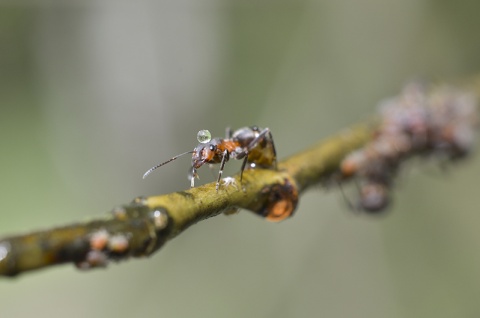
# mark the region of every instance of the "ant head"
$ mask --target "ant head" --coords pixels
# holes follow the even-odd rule
[[[217,148],[218,143],[219,143],[217,139],[214,139],[206,143],[201,143],[193,150],[192,159],[192,167],[196,169],[197,169],[206,163],[211,162],[214,158],[216,154]]]
[[[215,155],[216,150],[218,141],[216,139],[212,140],[211,137],[211,133],[207,130],[200,130],[197,134],[197,140],[201,143],[193,150],[192,157],[192,167],[194,170],[200,168],[204,164],[212,160]]]

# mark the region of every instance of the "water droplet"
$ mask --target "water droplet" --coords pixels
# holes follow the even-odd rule
[[[11,246],[9,242],[3,242],[1,243],[0,244],[0,261],[4,260],[8,255],[9,251],[10,253]]]
[[[240,209],[236,207],[231,207],[226,210],[222,212],[226,215],[231,215],[239,213]]]
[[[139,196],[135,198],[134,197],[133,203],[140,205],[146,205],[147,203],[147,197],[143,196]]]
[[[156,210],[152,212],[152,217],[154,224],[154,225],[157,230],[161,230],[165,228],[167,226],[168,222],[168,216],[165,210]]]
[[[207,130],[200,130],[197,134],[197,140],[201,143],[208,143],[211,139],[211,133]]]
[[[127,217],[127,212],[125,208],[121,206],[119,206],[114,208],[113,207],[112,211],[111,211],[115,218],[121,220],[125,220]]]

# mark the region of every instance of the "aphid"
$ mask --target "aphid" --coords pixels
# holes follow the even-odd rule
[[[384,211],[390,204],[391,199],[390,196],[390,191],[389,187],[381,183],[371,182],[371,181],[362,185],[360,189],[360,196],[358,202],[358,209],[366,212],[372,214],[378,214]]]
[[[90,248],[93,250],[103,250],[107,244],[109,239],[109,234],[105,229],[101,229],[91,234],[90,239]]]
[[[203,164],[220,164],[220,167],[216,184],[216,190],[218,191],[225,163],[231,158],[239,160],[243,160],[241,171],[240,180],[242,180],[244,168],[253,168],[258,167],[266,169],[277,169],[277,165],[276,152],[272,135],[269,128],[262,129],[256,126],[241,128],[232,133],[229,127],[226,130],[226,138],[215,138],[211,139],[211,133],[207,130],[202,130],[197,133],[197,140],[201,143],[192,150],[178,155],[149,169],[143,176],[143,179],[158,168],[186,154],[192,154],[192,165],[190,171],[189,177],[191,181],[191,187],[194,187],[194,180],[197,176],[197,171]]]
[[[128,250],[129,246],[129,241],[127,237],[125,235],[121,234],[117,234],[112,236],[111,236],[108,241],[108,248],[111,252],[118,253],[124,253]]]
[[[340,190],[343,197],[348,206],[352,211],[360,213],[376,214],[380,214],[386,210],[389,206],[391,202],[391,186],[384,184],[380,182],[369,180],[362,180],[362,184],[357,184],[359,193],[358,198],[353,202],[350,201],[343,189],[341,184],[339,184]]]
[[[439,87],[428,90],[425,86],[414,83],[406,86],[400,96],[387,100],[381,104],[381,113],[380,124],[371,141],[361,149],[355,151],[345,157],[340,166],[340,171],[342,178],[357,177],[360,181],[358,205],[348,204],[356,210],[360,210],[372,213],[378,213],[387,208],[391,201],[391,191],[393,187],[393,180],[404,161],[409,157],[415,155],[432,155],[452,161],[466,156],[472,151],[475,143],[475,129],[478,123],[477,102],[474,97],[467,93],[459,91],[450,87]]]

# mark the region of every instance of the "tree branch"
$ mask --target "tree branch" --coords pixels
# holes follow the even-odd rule
[[[163,244],[197,222],[224,213],[231,213],[241,209],[247,209],[271,221],[280,221],[292,215],[296,208],[299,195],[312,185],[320,182],[336,172],[339,181],[354,176],[360,180],[360,202],[353,208],[359,208],[367,212],[378,212],[388,206],[390,190],[393,186],[393,178],[401,163],[415,155],[437,156],[444,160],[455,160],[469,154],[473,145],[473,131],[478,122],[476,114],[476,101],[480,91],[480,82],[478,78],[469,82],[464,91],[445,86],[425,86],[419,83],[408,84],[400,95],[381,104],[381,117],[377,120],[357,125],[279,163],[278,170],[267,170],[257,169],[244,171],[242,183],[239,175],[224,180],[217,193],[214,183],[183,191],[159,196],[139,197],[129,204],[114,208],[109,215],[101,219],[23,235],[7,237],[0,240],[0,276],[14,276],[20,273],[53,265],[71,262],[81,269],[104,267],[111,260],[117,261],[132,257],[149,256],[159,249]]]
[[[217,193],[213,183],[183,191],[158,196],[138,197],[130,203],[113,209],[110,214],[103,218],[83,223],[77,223],[63,227],[0,239],[0,275],[13,276],[28,271],[58,264],[71,262],[82,269],[106,266],[109,260],[117,261],[131,257],[149,256],[156,251],[166,242],[182,232],[191,225],[224,212],[231,213],[241,209],[247,209],[272,221],[277,221],[293,214],[298,202],[298,195],[311,186],[338,169],[340,161],[349,153],[369,141],[376,126],[372,122],[353,127],[279,163],[278,171],[257,169],[245,171],[240,185],[240,175],[236,175],[232,185],[222,185]]]

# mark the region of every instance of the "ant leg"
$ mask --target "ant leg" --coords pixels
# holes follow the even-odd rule
[[[270,133],[270,132],[269,128],[265,128],[265,129],[261,131],[257,137],[253,139],[247,147],[246,146],[247,150],[248,151],[256,146],[258,142],[262,140],[266,135]]]
[[[191,188],[195,187],[194,186],[194,182],[195,178],[197,175],[196,169],[192,167],[191,176]]]
[[[337,182],[337,186],[339,187],[341,194],[349,209],[355,213],[357,213],[361,212],[358,206],[354,205],[347,196],[344,190],[340,181],[336,180]],[[358,184],[357,185],[358,187]]]
[[[248,152],[246,152],[246,156],[245,156],[243,161],[242,164],[240,176],[240,183],[242,187],[243,192],[245,192],[245,187],[244,189],[242,181],[243,179],[243,173],[245,169],[247,162],[248,156]]]
[[[255,147],[264,137],[265,139],[265,135],[269,133],[271,131],[267,128],[264,129],[264,130],[260,132],[258,136],[253,139],[246,147],[244,147],[242,151],[236,153],[236,158],[239,159],[244,157],[248,157],[248,155],[249,151]]]
[[[266,128],[260,132],[258,136],[253,139],[250,143],[239,152],[236,152],[235,155],[237,159],[243,158],[243,161],[241,169],[240,181],[242,182],[243,177],[243,173],[246,167],[248,159],[249,152],[261,141],[268,135],[272,149],[273,155],[273,162],[275,170],[277,169],[276,149],[273,142],[273,138],[269,128]]]
[[[271,144],[273,154],[273,158],[274,166],[275,170],[277,170],[277,155],[275,146],[274,142],[273,137],[270,131],[268,131],[268,136],[271,142],[270,144]]]
[[[218,192],[220,181],[222,176],[225,163],[228,159],[228,150],[225,150],[223,153],[222,159],[218,176],[216,186],[216,191]]]
[[[248,154],[250,150],[254,148],[257,144],[268,136],[268,140],[270,145],[271,145],[273,154],[273,164],[276,171],[277,169],[277,158],[275,146],[273,141],[273,137],[269,129],[270,128],[266,128],[260,132],[258,136],[251,141],[241,152],[236,153],[236,158],[241,158],[245,157],[248,158]],[[246,162],[245,160],[243,167],[242,172],[245,166]]]
[[[231,127],[226,127],[226,135],[225,133],[226,139],[231,139],[232,137],[232,132]]]
[[[240,182],[242,182],[243,177],[243,173],[245,169],[247,162],[248,157],[248,153],[246,153],[246,157],[245,155],[243,162],[242,163],[241,169]]]

